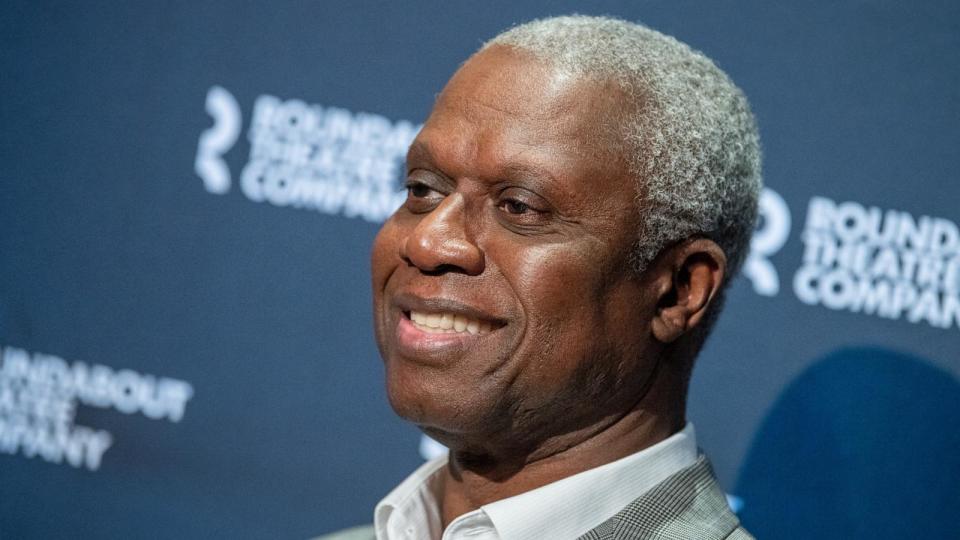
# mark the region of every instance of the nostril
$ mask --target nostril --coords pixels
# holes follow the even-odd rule
[[[450,218],[448,213],[433,214],[422,219],[401,241],[399,247],[399,255],[410,267],[415,267],[425,275],[440,275],[453,272],[474,275],[482,273],[484,256],[481,250],[467,235],[463,227],[453,227],[444,217]]]
[[[436,276],[445,274],[449,272],[463,272],[463,269],[455,265],[449,264],[442,264],[430,269],[421,269],[421,272],[426,275],[431,275]]]

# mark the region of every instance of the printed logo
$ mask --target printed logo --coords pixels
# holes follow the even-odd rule
[[[222,87],[214,86],[209,91],[206,98],[206,112],[214,119],[214,125],[202,133],[200,138],[194,167],[196,172],[201,178],[207,191],[217,194],[224,194],[229,190],[231,183],[230,172],[222,156],[231,149],[238,139],[242,124],[240,107],[234,97]]]
[[[0,364],[0,453],[19,454],[29,458],[38,457],[50,463],[63,464],[95,471],[100,467],[104,453],[115,441],[108,431],[73,424],[78,405],[112,409],[125,414],[141,414],[151,419],[178,422],[183,418],[187,402],[193,395],[193,387],[185,381],[139,373],[128,369],[116,370],[108,366],[78,362],[69,363],[60,357],[8,346],[1,347]]]
[[[810,200],[802,240],[804,244],[803,263],[794,276],[793,285],[796,296],[804,303],[891,319],[905,319],[912,323],[924,322],[936,328],[960,327],[960,233],[956,224],[948,219],[928,216],[913,217],[909,212],[866,207],[856,202],[839,203],[824,197],[815,197]]]
[[[759,218],[758,227],[751,240],[750,252],[744,264],[743,273],[751,282],[756,293],[765,296],[774,296],[778,294],[780,287],[779,277],[776,269],[768,259],[782,248],[788,238],[791,227],[791,217],[789,209],[783,198],[770,188],[763,188],[759,198]]]
[[[406,150],[421,127],[405,120],[393,121],[380,115],[306,103],[298,99],[283,100],[267,94],[256,99],[247,135],[250,145],[250,155],[238,178],[241,190],[250,201],[283,207],[300,208],[376,222],[384,221],[406,198],[401,183]],[[206,110],[214,119],[214,126],[202,134],[198,146],[195,169],[209,192],[223,194],[230,189],[231,174],[221,156],[236,142],[242,124],[240,110],[232,95],[221,87],[212,87],[207,97]]]

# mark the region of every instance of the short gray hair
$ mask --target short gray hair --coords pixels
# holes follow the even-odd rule
[[[727,279],[736,274],[747,253],[757,214],[757,200],[761,187],[759,139],[756,123],[744,94],[710,59],[677,40],[641,25],[613,18],[573,15],[532,21],[507,30],[486,43],[480,50],[496,45],[516,48],[571,74],[616,81],[634,103],[621,129],[629,164],[638,181],[637,199],[642,221],[631,263],[640,272],[665,248],[690,236],[705,236],[717,242],[728,258]]]

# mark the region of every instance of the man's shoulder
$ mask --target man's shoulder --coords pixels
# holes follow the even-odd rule
[[[680,538],[698,540],[752,540],[752,536],[741,527],[738,519],[727,504],[725,495],[717,482],[710,464],[706,457],[701,454],[695,464],[674,474],[628,505],[616,515],[582,536],[580,540],[661,539]]]
[[[339,531],[314,538],[313,540],[375,540],[375,533],[373,525],[365,525]]]
[[[738,518],[728,507],[724,493],[717,482],[710,463],[702,454],[695,464],[672,475],[645,494],[632,502],[611,518],[582,536],[579,540],[673,539],[680,538],[695,540],[753,540],[752,536],[740,526]],[[374,526],[360,526],[319,537],[313,540],[375,540]]]

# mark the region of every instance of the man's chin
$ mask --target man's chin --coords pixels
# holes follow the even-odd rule
[[[470,432],[475,420],[465,415],[459,406],[450,403],[442,404],[437,404],[433,398],[424,398],[420,396],[411,396],[408,391],[400,393],[389,392],[389,401],[396,414],[403,419],[415,425],[439,442],[461,433]]]
[[[395,389],[388,386],[388,397],[391,406],[398,416],[415,425],[433,439],[450,448],[461,447],[466,441],[475,439],[482,440],[497,430],[490,419],[495,415],[489,413],[489,405],[463,400],[463,392],[453,392],[460,395],[445,395],[435,392],[436,388],[430,388],[428,392],[417,392],[409,386]]]

